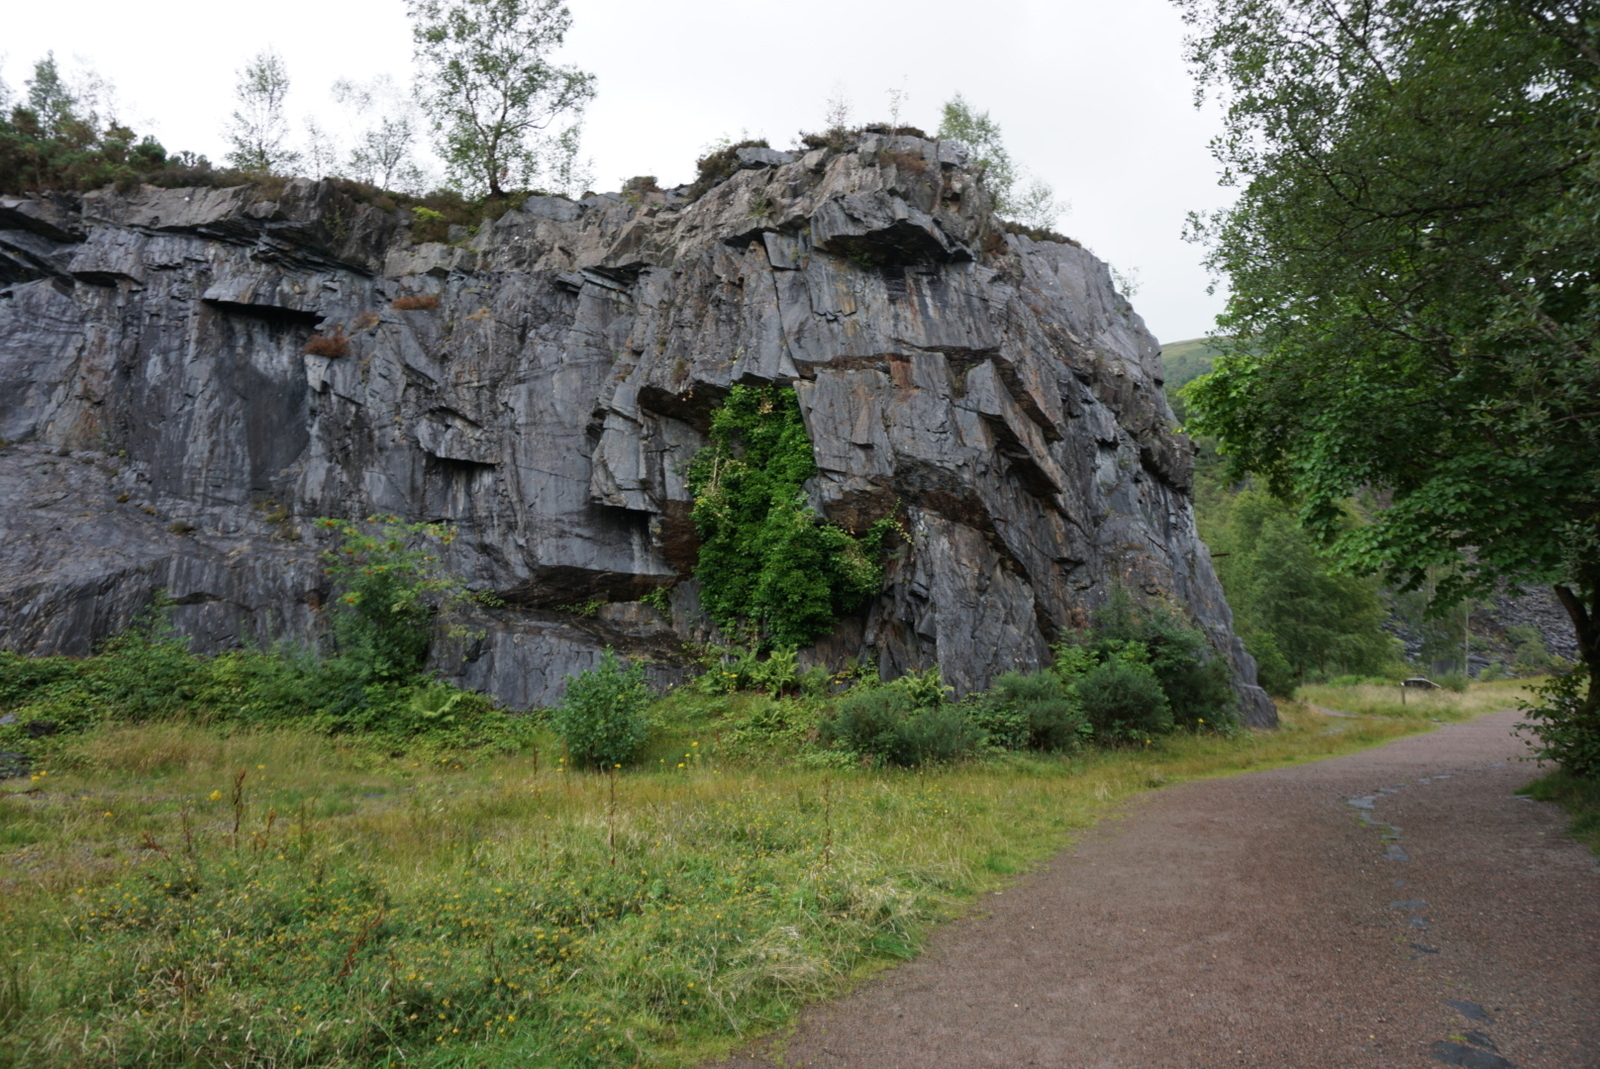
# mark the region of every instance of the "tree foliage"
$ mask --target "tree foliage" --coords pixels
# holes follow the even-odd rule
[[[983,167],[985,183],[993,198],[996,213],[1030,228],[1050,230],[1067,208],[1057,200],[1050,185],[1037,178],[1027,178],[1024,170],[1014,162],[1003,141],[999,124],[991,118],[988,112],[976,110],[958,93],[943,105],[937,137],[962,141],[971,149],[974,162]]]
[[[1272,693],[1286,696],[1311,675],[1380,675],[1399,659],[1394,640],[1381,629],[1387,613],[1376,581],[1335,572],[1299,523],[1292,507],[1259,489],[1248,489],[1235,495],[1224,495],[1205,539],[1217,554],[1216,567],[1234,613],[1236,630],[1258,661],[1261,684]]]
[[[352,110],[364,120],[355,133],[355,145],[349,152],[343,168],[350,178],[385,190],[399,188],[414,190],[422,188],[425,180],[412,152],[417,134],[418,119],[412,98],[401,90],[388,75],[380,75],[365,84],[341,78],[332,85],[332,94],[336,102]]]
[[[245,172],[259,174],[280,174],[300,162],[300,154],[288,147],[289,127],[284,104],[290,87],[287,67],[275,49],[267,48],[260,52],[240,70],[235,90],[237,105],[230,118],[226,131],[231,147],[225,158],[231,166]]]
[[[137,140],[135,132],[104,113],[109,87],[91,71],[74,78],[61,71],[52,53],[35,63],[33,76],[25,84],[25,92],[8,114],[0,115],[0,192],[22,192],[43,189],[91,189],[114,183],[133,183],[169,164],[165,147],[149,136]],[[10,92],[0,83],[0,107],[10,102]]]
[[[594,76],[574,67],[553,65],[547,57],[562,43],[572,18],[561,0],[408,0],[423,106],[430,117],[452,179],[465,191],[500,197],[507,188],[528,187],[541,181],[553,188],[570,186],[574,179],[582,111],[594,95]]]
[[[455,529],[438,524],[401,522],[396,516],[372,516],[363,524],[327,518],[318,521],[319,525],[339,536],[338,544],[322,553],[326,574],[333,578],[339,591],[333,623],[341,657],[360,666],[362,682],[413,680],[423,672],[436,616],[462,606],[470,597],[460,579],[443,571],[432,545],[447,546],[455,539]]]
[[[1302,518],[1346,568],[1383,575],[1403,589],[1417,587],[1435,569],[1441,604],[1507,582],[1551,582],[1575,623],[1591,682],[1581,715],[1595,720],[1600,687],[1600,292],[1595,272],[1600,262],[1600,23],[1591,4],[1570,0],[1177,0],[1194,31],[1190,54],[1204,82],[1218,87],[1229,112],[1216,152],[1242,193],[1234,207],[1198,223],[1214,269],[1227,276],[1232,292],[1221,327],[1236,338],[1211,375],[1188,390],[1193,424],[1220,440],[1236,471],[1256,471],[1278,492],[1304,502]],[[1385,503],[1368,526],[1344,523],[1344,501],[1365,486]]]
[[[729,631],[754,626],[766,642],[779,647],[804,645],[832,629],[836,618],[878,592],[883,574],[877,555],[893,520],[880,521],[861,538],[825,522],[804,502],[802,484],[816,472],[812,448],[793,388],[775,385],[756,387],[736,385],[711,421],[709,446],[694,459],[687,478],[695,499],[692,515],[702,541],[695,573],[701,584],[701,604],[718,625]]]

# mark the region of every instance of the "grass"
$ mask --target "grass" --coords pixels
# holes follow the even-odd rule
[[[1467,691],[1401,689],[1397,684],[1368,684],[1345,686],[1307,684],[1297,688],[1296,695],[1300,701],[1347,714],[1427,721],[1454,721],[1466,719],[1482,714],[1516,707],[1518,699],[1531,696],[1530,688],[1538,680],[1502,680],[1483,683],[1472,683]]]
[[[1576,776],[1557,770],[1537,779],[1518,792],[1540,801],[1556,802],[1566,808],[1572,819],[1568,832],[1574,838],[1588,845],[1593,853],[1600,855],[1600,780]]]
[[[93,732],[60,745],[52,768],[0,788],[0,1066],[611,1066],[691,1064],[792,1019],[799,1006],[915,953],[929,927],[1049,856],[1122,799],[1165,784],[1317,759],[1428,729],[1413,717],[1333,722],[1302,706],[1285,706],[1282,731],[1236,736],[1177,734],[1145,747],[1054,757],[1012,755],[917,772],[780,766],[753,741],[807,731],[801,706],[745,694],[712,701],[683,695],[663,703],[652,748],[636,769],[614,777],[569,773],[548,735],[518,756],[392,756],[293,729],[242,735],[160,724]]]

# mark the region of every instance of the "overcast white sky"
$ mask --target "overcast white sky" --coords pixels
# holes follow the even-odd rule
[[[1197,112],[1181,51],[1182,25],[1169,0],[925,0],[916,4],[858,0],[672,0],[569,0],[575,25],[559,58],[596,73],[599,93],[585,127],[585,152],[594,159],[597,188],[615,190],[626,176],[654,173],[665,186],[692,179],[697,150],[718,137],[746,131],[786,148],[797,131],[821,128],[827,99],[841,86],[859,122],[887,119],[890,88],[906,91],[901,122],[934,130],[940,104],[958,90],[1000,122],[1012,155],[1072,205],[1057,226],[1140,280],[1133,304],[1163,342],[1198,337],[1210,329],[1222,297],[1208,295],[1200,249],[1180,240],[1186,212],[1227,203],[1206,145],[1220,125],[1215,108]],[[64,8],[39,3],[6,5],[1,76],[16,93],[37,59],[50,49],[64,65],[88,64],[117,86],[121,116],[142,133],[153,132],[170,150],[190,149],[220,160],[237,71],[263,46],[277,47],[291,76],[290,112],[335,124],[328,86],[339,77],[364,80],[385,72],[408,81],[412,46],[403,0],[276,0],[268,5],[192,0],[80,0]]]

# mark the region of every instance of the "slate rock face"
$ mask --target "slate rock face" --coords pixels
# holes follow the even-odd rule
[[[607,645],[652,657],[663,680],[680,670],[682,642],[712,636],[690,574],[697,551],[683,471],[731,384],[794,383],[821,468],[807,490],[820,512],[851,529],[897,513],[910,535],[889,565],[883,592],[810,653],[827,663],[872,654],[887,676],[935,664],[961,693],[1006,670],[1038,668],[1063,630],[1081,626],[1117,585],[1184,606],[1230,663],[1244,714],[1255,725],[1274,722],[1193,524],[1190,453],[1162,396],[1159,349],[1097,259],[1075,246],[1005,234],[959,144],[866,134],[852,150],[762,154],[695,202],[678,191],[530,200],[457,245],[411,243],[404,215],[356,202],[331,185],[291,180],[277,189],[161,190],[0,199],[0,440],[0,614],[0,646],[31,652],[86,652],[164,587],[177,601],[176,622],[206,649],[317,632],[325,589],[311,517],[386,513],[459,525],[448,565],[507,603],[479,621],[486,634],[468,648],[442,647],[439,667],[516,705],[546,704]],[[342,357],[304,355],[309,337],[340,329],[349,340]],[[670,587],[670,620],[638,600]],[[395,310],[400,297],[437,298],[437,308]],[[602,601],[593,616],[562,609]]]

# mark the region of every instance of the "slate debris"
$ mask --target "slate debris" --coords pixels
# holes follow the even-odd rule
[[[1446,1040],[1441,1040],[1432,1044],[1430,1049],[1434,1057],[1445,1064],[1466,1069],[1516,1069],[1514,1064],[1502,1056],[1491,1051]]]
[[[1442,1001],[1468,1020],[1478,1022],[1489,1022],[1491,1018],[1487,1011],[1479,1004],[1465,1000],[1446,999]]]

